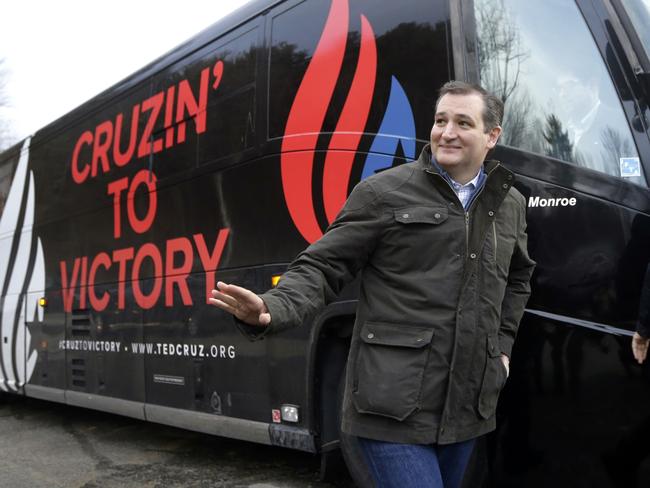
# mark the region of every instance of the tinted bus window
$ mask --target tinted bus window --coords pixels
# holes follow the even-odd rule
[[[255,141],[256,99],[256,72],[259,30],[248,26],[245,32],[239,31],[230,37],[227,43],[220,46],[210,55],[210,59],[223,61],[223,73],[219,86],[214,92],[214,104],[209,107],[207,121],[209,136],[202,138],[199,143],[199,162],[204,163],[238,153],[252,147]]]
[[[287,209],[303,238],[310,243],[316,240],[333,220],[343,205],[346,197],[359,180],[417,157],[421,147],[428,141],[433,118],[436,89],[449,79],[451,69],[447,41],[448,2],[443,0],[423,2],[379,2],[367,0],[333,0],[329,2],[285,2],[269,14],[267,24],[271,45],[269,75],[268,136],[275,143],[280,142],[281,177]]]
[[[326,84],[322,78],[313,90],[315,99],[324,97],[328,103],[320,132],[333,132],[337,127],[349,93],[362,74],[367,74],[368,85],[362,92],[370,95],[371,101],[366,124],[360,126],[360,132],[371,133],[386,132],[423,143],[428,142],[437,88],[449,79],[451,67],[448,55],[446,19],[448,15],[448,2],[439,0],[424,2],[379,2],[367,0],[355,0],[348,2],[298,2],[279,8],[270,18],[271,43],[269,93],[269,120],[268,137],[272,139],[284,136],[286,122],[308,67],[334,74],[331,95],[323,88]],[[364,23],[371,48],[376,50],[376,62],[359,63]],[[314,56],[320,41],[330,44],[332,51],[340,48],[340,55]],[[393,117],[402,122],[389,129],[380,123]],[[406,149],[404,156],[410,159],[416,151]],[[369,150],[362,143],[359,149]]]
[[[543,2],[527,2],[523,0],[477,0],[475,4],[478,33],[481,83],[500,96],[506,103],[503,135],[500,143],[553,157],[568,163],[626,179],[637,184],[646,186],[646,181],[625,115],[607,70],[581,14],[573,3],[562,0],[551,0]]]
[[[154,157],[154,173],[160,179],[194,167],[198,164],[208,163],[242,151],[254,145],[256,50],[258,30],[248,25],[245,30],[232,33],[169,68],[156,77],[153,92],[165,94],[166,101],[173,96],[171,116],[159,118],[153,138],[159,138],[166,141],[167,134],[184,142],[175,150],[158,152]]]

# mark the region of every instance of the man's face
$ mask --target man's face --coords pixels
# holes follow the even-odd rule
[[[464,95],[446,94],[440,100],[437,107],[434,124],[431,131],[431,150],[438,164],[455,179],[464,184],[475,176],[483,162],[488,151],[496,144],[501,128],[496,127],[486,133],[482,115],[484,106],[483,100],[479,94],[470,94]]]

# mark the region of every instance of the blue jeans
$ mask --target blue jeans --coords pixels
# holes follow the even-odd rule
[[[402,444],[378,441],[359,437],[359,444],[363,452],[375,483],[375,488],[459,488],[462,482],[464,473],[475,444],[475,439],[447,445]]]

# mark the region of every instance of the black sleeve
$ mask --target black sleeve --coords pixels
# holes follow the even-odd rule
[[[502,353],[510,357],[516,334],[531,292],[530,280],[536,263],[530,257],[527,250],[526,217],[526,209],[525,200],[519,194],[518,231],[517,241],[511,259],[506,288],[501,310],[501,323],[499,333],[499,343]]]
[[[305,323],[328,303],[334,300],[345,284],[351,281],[358,272],[365,264],[382,229],[381,210],[380,199],[366,179],[355,187],[338,216],[323,236],[299,255],[282,276],[277,287],[260,296],[265,303],[271,315],[271,323],[264,328],[249,326],[240,321],[234,320],[240,331],[253,340],[262,338],[266,335]]]

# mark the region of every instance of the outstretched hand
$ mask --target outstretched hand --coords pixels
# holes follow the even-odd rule
[[[221,281],[217,283],[217,289],[211,291],[212,297],[209,298],[209,303],[232,314],[240,320],[251,325],[266,326],[270,324],[271,320],[271,316],[267,307],[263,300],[257,295],[248,289],[225,283]]]
[[[639,333],[635,332],[633,336],[632,343],[632,349],[634,357],[640,365],[645,361],[647,355],[650,338],[646,338],[642,337]]]

